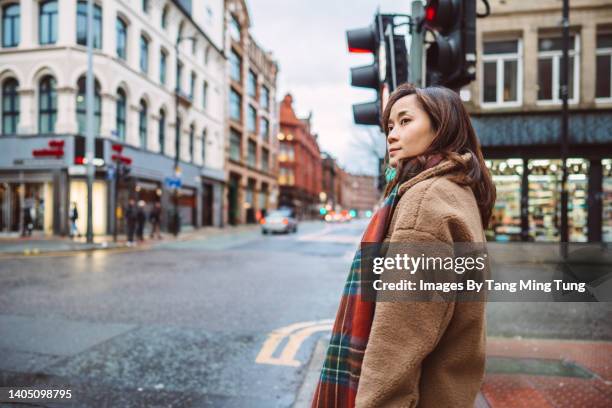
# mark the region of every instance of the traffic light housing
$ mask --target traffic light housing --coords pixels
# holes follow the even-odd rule
[[[427,69],[426,78],[427,85],[442,85],[457,90],[475,79],[476,47],[476,0],[428,0],[425,10],[424,26],[433,34],[434,39],[427,50],[426,57],[426,65]]]
[[[354,53],[365,53],[372,54],[374,58],[373,64],[351,68],[351,85],[376,90],[376,100],[353,105],[353,114],[355,123],[365,125],[380,125],[381,119],[383,86],[387,88],[388,92],[392,92],[399,84],[408,81],[408,60],[404,35],[397,35],[394,31],[394,15],[385,15],[377,14],[372,24],[367,27],[347,31],[347,40],[349,52]]]

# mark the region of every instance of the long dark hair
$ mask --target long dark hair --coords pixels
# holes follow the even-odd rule
[[[387,186],[385,196],[398,184],[410,178],[423,170],[427,162],[432,156],[439,155],[445,160],[454,161],[459,167],[460,171],[449,178],[458,184],[470,186],[474,194],[479,208],[483,228],[487,229],[496,197],[496,190],[489,171],[485,164],[479,141],[472,126],[469,115],[457,93],[447,88],[441,87],[434,87],[418,88],[408,83],[399,86],[390,96],[382,116],[382,124],[386,136],[389,132],[388,125],[392,106],[400,99],[409,95],[415,95],[419,104],[429,117],[435,136],[430,146],[420,155],[416,157],[400,160],[397,167],[397,175]],[[467,162],[463,161],[460,155],[471,152],[471,159]]]

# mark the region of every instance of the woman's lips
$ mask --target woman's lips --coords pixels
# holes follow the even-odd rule
[[[393,148],[395,149],[390,149],[389,151],[389,155],[392,156],[397,152],[398,152],[402,149],[398,148]]]

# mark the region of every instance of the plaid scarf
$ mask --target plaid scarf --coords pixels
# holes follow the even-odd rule
[[[362,362],[371,329],[375,307],[375,302],[366,302],[361,299],[360,285],[361,281],[361,248],[358,248],[352,262],[351,268],[345,284],[320,378],[311,404],[311,408],[353,408],[355,404]],[[396,204],[398,190],[401,183],[397,183],[370,221],[361,239],[361,243],[383,243]],[[431,168],[441,161],[441,157],[437,155],[427,161],[425,169]]]

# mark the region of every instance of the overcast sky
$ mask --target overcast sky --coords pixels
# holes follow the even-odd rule
[[[380,6],[381,11],[408,14],[410,10],[410,0],[383,0],[379,1],[357,0],[247,0],[251,19],[251,32],[256,40],[264,49],[271,50],[280,66],[277,94],[279,100],[287,93],[291,93],[294,101],[294,107],[299,117],[306,117],[311,110],[313,114],[313,131],[319,135],[319,144],[322,151],[329,152],[338,159],[343,167],[352,172],[373,174],[376,170],[376,161],[362,149],[355,138],[367,138],[367,129],[353,124],[352,103],[373,101],[374,91],[350,87],[350,67],[371,63],[371,56],[348,54],[345,30],[364,27],[373,21],[376,9]]]

